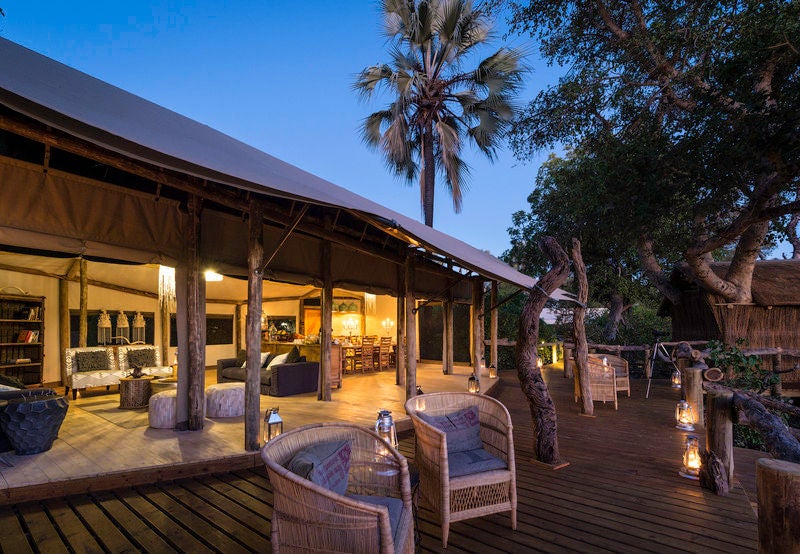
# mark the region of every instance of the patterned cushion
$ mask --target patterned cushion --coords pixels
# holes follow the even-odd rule
[[[498,469],[507,469],[507,464],[501,459],[494,456],[483,448],[473,450],[451,453],[448,454],[449,477],[458,477]]]
[[[288,470],[338,494],[344,495],[347,488],[351,451],[351,440],[314,444],[299,451],[286,466]]]
[[[288,354],[286,358],[284,363],[294,363],[298,362],[301,356],[298,347],[294,346]]]
[[[128,367],[132,369],[137,367],[141,368],[146,367],[154,367],[156,363],[155,349],[151,348],[143,348],[139,349],[130,349],[127,353]]]
[[[109,358],[107,352],[103,350],[104,351],[97,351],[77,352],[75,355],[76,371],[83,372],[87,371],[110,370],[109,363]]]
[[[447,449],[448,453],[460,452],[481,449],[483,444],[480,437],[480,426],[477,406],[471,406],[455,412],[440,416],[433,416],[420,412],[416,412],[420,419],[446,433]]]

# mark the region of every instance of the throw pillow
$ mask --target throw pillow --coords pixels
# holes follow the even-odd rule
[[[77,352],[75,356],[76,367],[75,370],[81,372],[88,371],[109,370],[109,358],[107,352],[103,350],[99,351]]]
[[[313,444],[303,449],[296,454],[286,466],[288,470],[321,486],[343,496],[347,488],[351,453],[351,440]]]
[[[260,352],[260,367],[264,367],[264,365],[270,354],[269,352]],[[241,365],[241,368],[246,369],[246,351]]]
[[[294,346],[288,354],[288,355],[284,363],[294,363],[298,362],[300,358],[300,354],[299,350],[297,346]]]
[[[132,349],[127,351],[127,360],[129,369],[137,368],[152,367],[156,366],[156,362],[155,349],[151,348],[140,348],[138,349]]]
[[[289,354],[290,353],[286,353],[275,356],[269,363],[268,362],[267,369],[269,369],[274,365],[286,363],[286,360]]]
[[[261,366],[261,368],[264,369],[268,368],[270,363],[277,355],[278,354],[270,354],[262,361]]]
[[[446,433],[447,449],[448,453],[468,451],[482,448],[483,444],[480,437],[480,428],[478,406],[471,406],[455,412],[439,416],[433,416],[420,412],[416,412],[420,419]]]
[[[237,365],[243,368],[246,362],[246,350],[242,349],[240,349],[238,353],[236,358],[237,360]]]

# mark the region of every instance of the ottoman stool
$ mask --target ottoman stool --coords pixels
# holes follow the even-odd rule
[[[206,416],[210,418],[222,418],[244,416],[245,383],[220,383],[209,386],[206,390]]]
[[[150,397],[148,414],[149,426],[153,428],[166,429],[174,429],[177,421],[177,390],[168,390],[154,394]]]

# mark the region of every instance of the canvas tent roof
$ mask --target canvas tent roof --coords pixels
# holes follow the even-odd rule
[[[451,258],[459,265],[484,276],[528,289],[535,284],[535,279],[521,273],[483,251],[293,166],[215,130],[0,37],[0,103],[15,111],[96,145],[133,159],[226,185],[281,197],[304,200],[316,204],[345,208],[423,246],[428,250]],[[567,298],[567,294],[560,290],[552,295],[558,299]]]

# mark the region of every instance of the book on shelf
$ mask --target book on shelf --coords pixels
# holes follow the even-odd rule
[[[17,336],[17,340],[16,342],[22,343],[27,342],[28,332],[30,331],[25,330],[21,330]]]
[[[28,331],[28,335],[26,339],[26,342],[30,343],[34,343],[38,342],[39,336],[39,331],[37,330],[31,330],[33,331]]]
[[[30,358],[17,358],[15,361],[16,364],[27,364],[32,362],[32,359]]]

